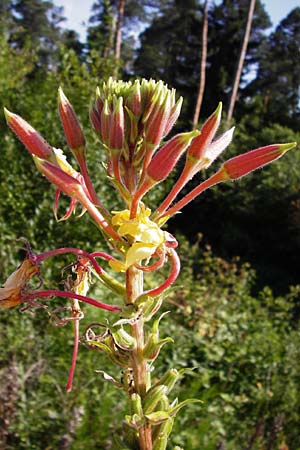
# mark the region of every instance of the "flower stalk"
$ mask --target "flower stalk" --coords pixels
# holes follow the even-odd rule
[[[159,337],[159,323],[165,314],[157,315],[171,286],[175,283],[180,272],[180,261],[176,249],[178,244],[175,238],[162,228],[167,221],[207,189],[219,183],[237,179],[279,158],[297,144],[275,144],[259,148],[227,160],[217,172],[202,182],[176,202],[177,195],[199,171],[208,168],[232,141],[234,128],[215,138],[221,119],[221,103],[200,130],[177,134],[163,143],[178,118],[183,98],[176,99],[175,90],[169,88],[162,81],[146,80],[131,82],[116,81],[111,78],[97,89],[95,102],[89,112],[92,125],[106,154],[107,178],[115,188],[125,208],[117,211],[114,207],[109,211],[97,194],[87,167],[86,154],[88,147],[83,131],[74,109],[61,89],[58,97],[59,112],[67,143],[78,164],[78,171],[70,165],[62,151],[51,146],[32,126],[19,116],[5,110],[6,122],[31,154],[38,170],[56,188],[54,211],[56,218],[61,191],[70,198],[70,205],[62,220],[69,219],[79,203],[97,225],[113,254],[97,249],[90,252],[70,246],[34,254],[27,243],[27,257],[0,288],[0,308],[8,308],[20,305],[25,309],[43,305],[51,313],[51,300],[64,298],[71,306],[62,310],[70,311],[70,316],[60,320],[59,324],[73,323],[74,343],[66,389],[70,391],[74,382],[76,362],[81,342],[91,349],[105,353],[111,361],[125,373],[126,377],[116,381],[106,373],[104,378],[128,394],[130,414],[124,417],[128,430],[123,439],[124,449],[130,446],[144,450],[166,450],[176,415],[183,406],[200,400],[189,399],[179,403],[171,401],[172,389],[183,373],[172,367],[153,384],[150,371],[163,346],[173,342],[171,337]],[[43,282],[43,262],[53,257],[58,258],[62,255],[72,256],[71,272],[64,281],[64,289],[41,289]],[[170,176],[185,153],[185,164],[171,190],[161,204],[151,210],[147,205],[147,192]],[[105,324],[90,324],[83,338],[80,334],[80,322],[84,316],[86,304],[107,311],[108,318]],[[116,304],[108,304],[86,294],[94,278],[116,298]],[[161,283],[145,291],[144,278],[155,276],[168,263],[169,272]],[[97,261],[101,257],[101,267]]]

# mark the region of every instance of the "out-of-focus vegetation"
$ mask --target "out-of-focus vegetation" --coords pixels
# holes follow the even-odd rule
[[[164,349],[159,360],[162,370],[171,365],[195,368],[182,381],[177,393],[181,398],[198,397],[205,401],[201,408],[190,408],[179,416],[172,443],[188,450],[263,450],[299,450],[300,395],[299,336],[300,158],[296,150],[271,166],[237,183],[218,187],[206,193],[170,224],[169,230],[182,233],[181,246],[183,273],[165,308],[172,311],[164,323],[177,344]],[[6,1],[0,4],[0,96],[2,105],[20,114],[42,133],[53,146],[66,148],[57,112],[56,94],[59,84],[64,88],[81,120],[87,137],[89,166],[100,196],[109,207],[118,208],[111,186],[107,184],[102,167],[103,156],[88,122],[89,103],[97,85],[119,67],[119,76],[125,78],[140,76],[162,78],[186,98],[178,127],[187,130],[191,125],[199,79],[199,65],[201,50],[202,3],[195,0],[125,2],[121,61],[115,61],[114,36],[117,22],[118,2],[97,0],[91,14],[87,43],[83,45],[74,31],[61,29],[63,12],[49,1],[33,0]],[[64,392],[72,348],[71,326],[57,328],[42,309],[33,315],[12,310],[0,313],[0,449],[115,449],[114,439],[122,428],[124,397],[112,386],[105,384],[95,369],[103,369],[117,377],[121,376],[100,353],[81,348],[74,389],[70,395]],[[300,141],[300,8],[295,8],[272,33],[268,32],[270,22],[261,2],[257,2],[242,82],[234,115],[237,126],[234,140],[225,157],[271,142]],[[102,249],[101,237],[87,217],[56,223],[51,212],[54,192],[47,182],[37,173],[30,157],[8,129],[2,116],[0,120],[1,163],[0,168],[0,272],[2,281],[16,266],[23,255],[17,237],[26,236],[36,252],[67,245],[90,249]],[[210,3],[206,87],[200,122],[212,111],[220,100],[227,104],[232,84],[249,2],[245,0],[224,1],[218,6]],[[101,320],[98,312],[86,307],[89,322]],[[56,278],[56,269],[49,266],[47,280]],[[137,46],[135,30],[143,30]],[[254,66],[257,73],[253,80],[249,74]],[[104,291],[98,291],[99,298],[107,296]]]

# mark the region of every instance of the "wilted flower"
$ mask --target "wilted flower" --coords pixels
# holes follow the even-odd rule
[[[30,259],[25,259],[16,271],[13,272],[8,278],[0,290],[0,308],[8,308],[16,306],[20,304],[26,300],[25,290],[27,283],[39,270],[37,265],[33,263]]]

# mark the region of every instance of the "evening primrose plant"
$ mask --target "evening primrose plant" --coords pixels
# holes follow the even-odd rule
[[[168,137],[180,113],[182,98],[176,99],[176,93],[161,81],[146,80],[126,82],[110,79],[96,90],[96,98],[90,112],[92,126],[99,139],[100,152],[98,156],[105,167],[108,182],[116,189],[124,208],[106,207],[105,200],[99,198],[90,177],[86,159],[86,140],[73,108],[61,89],[59,89],[58,108],[67,143],[77,163],[76,169],[68,162],[62,150],[53,147],[25,120],[5,109],[7,123],[31,154],[37,168],[56,188],[53,211],[57,220],[68,220],[79,208],[79,214],[88,213],[106,240],[109,252],[96,249],[92,252],[70,246],[46,251],[40,254],[34,253],[26,241],[27,256],[0,289],[0,308],[6,308],[21,305],[21,311],[43,306],[51,315],[50,300],[57,297],[69,302],[69,306],[60,309],[67,314],[59,323],[73,322],[74,346],[66,389],[72,389],[79,343],[104,353],[121,369],[119,379],[115,379],[102,370],[98,371],[107,380],[126,393],[129,401],[129,412],[124,419],[124,435],[120,449],[162,450],[166,448],[175,417],[182,407],[200,400],[188,399],[180,402],[172,397],[172,390],[186,370],[170,369],[159,378],[154,373],[154,364],[163,346],[173,342],[171,337],[160,337],[159,324],[165,313],[158,314],[171,286],[180,273],[180,262],[176,249],[178,245],[176,238],[164,229],[165,224],[186,205],[208,188],[225,181],[237,179],[281,157],[285,152],[294,147],[295,143],[267,145],[229,159],[212,175],[178,200],[177,196],[191,179],[201,170],[206,170],[231,142],[234,128],[215,138],[221,119],[222,105],[210,116],[201,129]],[[74,260],[64,281],[64,289],[43,289],[43,261],[66,254],[73,255]],[[146,204],[145,195],[170,175],[181,157],[185,157],[185,162],[177,180],[166,197],[158,207]],[[84,317],[84,303],[107,311],[107,320],[103,323],[87,324],[83,333],[78,326]],[[115,298],[114,305],[87,295],[90,285],[98,280]],[[165,280],[147,291],[144,286],[144,278],[164,268]],[[69,207],[61,218],[58,212],[61,193],[70,198]],[[56,315],[57,308],[51,313]]]

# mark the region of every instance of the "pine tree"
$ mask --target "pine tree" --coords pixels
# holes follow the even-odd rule
[[[262,97],[263,101],[263,105],[264,121],[270,123],[275,122],[292,127],[298,131],[300,127],[300,6],[290,12],[286,18],[282,20],[276,29],[269,37],[262,49],[259,60],[259,65],[256,79],[252,82],[247,91],[249,95],[257,95]]]
[[[166,0],[161,1],[157,0],[96,0],[92,7],[87,36],[87,46],[88,52],[95,51],[100,57],[105,58],[112,55],[115,59],[115,66],[117,70],[123,56],[132,56],[134,47],[136,44],[136,30],[140,28],[141,24],[146,23],[150,21],[154,13],[158,11],[158,8],[164,4]],[[128,61],[125,61],[125,65],[128,65]]]
[[[173,0],[168,2],[151,24],[141,35],[141,44],[135,64],[135,70],[139,75],[147,78],[152,77],[165,80],[171,86],[176,88],[180,94],[184,96],[185,100],[181,116],[184,121],[191,120],[195,106],[196,94],[199,83],[199,56],[201,49],[201,41],[202,19],[201,9],[196,0]]]
[[[199,86],[199,55],[201,51],[201,33],[203,18],[198,0],[173,0],[168,2],[151,24],[143,33],[141,37],[141,44],[135,64],[135,68],[139,75],[148,77],[152,76],[163,79],[178,90],[185,100],[181,117],[186,121],[191,121],[194,114],[196,96]],[[219,101],[227,102],[240,52],[241,43],[244,35],[245,19],[248,13],[249,5],[249,0],[223,0],[222,4],[212,6],[209,11],[206,75],[206,84],[201,114],[202,117],[209,115],[215,108]],[[269,18],[259,0],[257,1],[243,74],[244,77],[250,72],[251,66],[256,60],[259,48],[264,39],[264,33],[270,24]]]
[[[106,57],[112,53],[113,53],[114,38],[116,21],[115,20],[115,14],[111,0],[97,0],[92,6],[91,15],[89,19],[89,25],[87,32],[87,46],[89,50],[96,50],[101,57]]]
[[[206,79],[207,50],[208,21],[208,0],[205,0],[203,14],[202,38],[202,45],[201,54],[200,67],[199,84],[199,88],[194,115],[193,122],[193,129],[196,129],[198,123],[204,94]]]
[[[247,17],[247,21],[245,29],[245,32],[243,40],[240,54],[238,62],[234,80],[227,114],[227,126],[228,126],[232,118],[233,113],[235,104],[237,99],[238,91],[244,63],[245,62],[246,54],[250,36],[252,23],[253,19],[255,4],[256,0],[250,0],[249,9]]]
[[[207,114],[214,109],[218,101],[228,102],[228,95],[231,91],[234,78],[241,49],[241,42],[243,41],[245,32],[245,18],[247,18],[249,9],[249,0],[224,0],[221,4],[210,10],[209,21],[210,35],[209,33],[208,52],[207,85],[204,98],[204,108],[203,113]],[[248,44],[246,57],[244,61],[241,79],[241,83],[245,82],[252,67],[257,61],[258,53],[261,46],[265,39],[265,31],[270,27],[271,23],[269,17],[264,9],[261,0],[257,0],[252,23],[251,33]]]
[[[12,3],[12,11],[15,23],[17,27],[17,31],[11,38],[11,43],[18,48],[22,48],[29,39],[32,46],[36,50],[39,57],[39,63],[42,65],[51,65],[58,46],[62,39],[61,31],[59,25],[64,19],[62,15],[64,8],[55,6],[51,0],[44,1],[40,0],[17,0]]]

